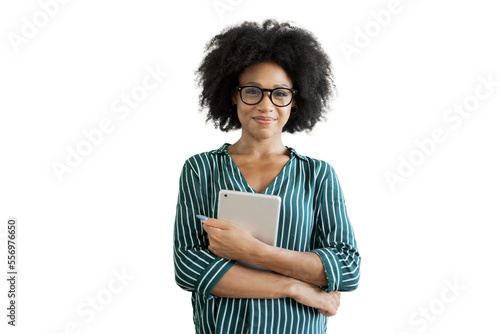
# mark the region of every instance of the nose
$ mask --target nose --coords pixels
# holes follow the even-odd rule
[[[262,99],[259,103],[258,105],[260,110],[261,108],[262,110],[263,111],[272,111],[274,108],[275,107],[271,100],[271,93],[269,92],[263,92],[264,95]]]

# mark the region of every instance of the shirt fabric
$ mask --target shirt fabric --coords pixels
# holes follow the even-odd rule
[[[257,193],[249,185],[228,153],[226,143],[219,149],[195,155],[186,160],[181,173],[174,231],[174,259],[176,283],[183,289],[192,292],[193,317],[196,333],[260,333],[327,333],[327,318],[315,309],[301,304],[290,298],[268,299],[242,299],[211,296],[211,291],[221,278],[237,261],[216,257],[207,250],[208,238],[202,227],[202,222],[195,216],[199,214],[217,218],[218,192],[223,189]],[[324,266],[328,283],[328,287],[321,287],[326,291],[349,291],[357,288],[360,274],[360,258],[353,230],[349,221],[342,191],[335,170],[326,162],[297,154],[294,149],[290,147],[291,157],[280,173],[262,194],[281,196],[281,209],[276,246],[302,252],[314,252],[319,255]]]

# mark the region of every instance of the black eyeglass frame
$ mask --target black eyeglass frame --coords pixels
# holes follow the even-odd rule
[[[285,87],[279,87],[272,89],[266,89],[251,85],[246,85],[248,86],[237,86],[236,88],[238,91],[242,102],[248,105],[256,105],[260,103],[264,97],[264,93],[266,92],[270,92],[270,99],[273,104],[278,107],[285,107],[291,104],[292,103],[295,96],[298,92],[298,90],[293,89]],[[255,88],[259,89],[262,92],[261,97],[259,101],[255,103],[248,103],[243,100],[242,93],[242,89],[245,88],[249,88],[247,87]],[[288,104],[284,105],[280,105],[276,104],[273,100],[272,95],[275,90],[284,90],[282,89],[290,91],[292,94],[292,98]]]

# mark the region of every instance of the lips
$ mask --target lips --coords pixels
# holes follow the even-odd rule
[[[258,117],[254,117],[253,119],[260,124],[272,124],[275,120],[274,118],[268,117],[264,117],[260,116]]]

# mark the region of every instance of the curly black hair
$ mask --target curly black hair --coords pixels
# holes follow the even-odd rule
[[[275,20],[269,19],[260,24],[246,21],[240,24],[226,28],[222,32],[211,39],[205,46],[205,56],[196,72],[198,85],[202,88],[199,99],[200,111],[208,106],[207,122],[212,120],[217,128],[223,131],[228,131],[241,128],[235,108],[232,108],[232,97],[240,75],[245,68],[256,63],[271,61],[282,67],[292,80],[293,88],[298,90],[295,100],[298,112],[292,115],[282,131],[291,133],[311,130],[317,122],[323,119],[325,113],[329,108],[329,102],[336,93],[336,87],[334,83],[330,60],[312,33],[301,28],[293,26],[287,22],[280,23]]]

